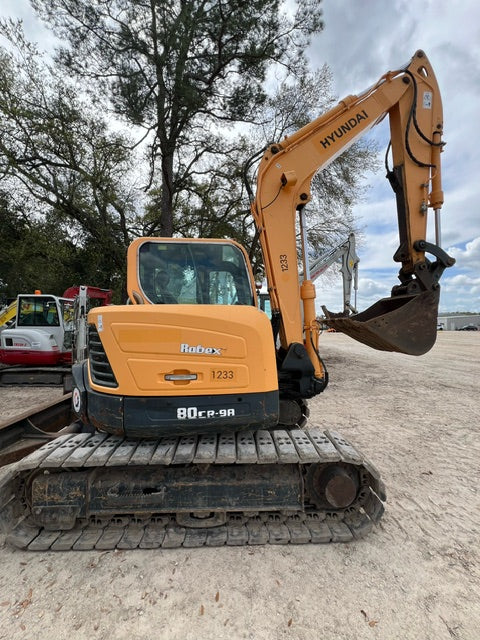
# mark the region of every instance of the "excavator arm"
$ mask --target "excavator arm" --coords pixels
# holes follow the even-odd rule
[[[419,355],[428,350],[435,341],[439,288],[438,281],[443,270],[455,262],[439,246],[439,232],[436,245],[426,242],[427,210],[433,208],[439,230],[439,214],[443,201],[440,160],[443,126],[441,97],[433,69],[423,51],[417,51],[409,63],[401,69],[384,74],[373,86],[361,94],[345,97],[338,105],[281,142],[270,146],[266,151],[258,169],[256,196],[252,204],[252,210],[261,242],[273,313],[278,315],[281,347],[285,353],[304,345],[314,370],[311,395],[320,392],[326,382],[326,372],[318,352],[318,328],[314,303],[315,289],[312,281],[306,280],[299,287],[296,234],[297,213],[302,211],[311,198],[311,180],[316,172],[323,169],[388,114],[390,124],[393,169],[387,175],[396,193],[399,234],[399,246],[393,258],[402,264],[399,273],[400,284],[393,289],[391,298],[384,299],[363,313],[345,318],[328,318],[332,326],[375,348]],[[426,251],[437,259],[431,263],[425,256]]]

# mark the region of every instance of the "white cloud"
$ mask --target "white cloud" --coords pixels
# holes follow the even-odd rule
[[[480,273],[480,236],[475,238],[471,242],[467,242],[464,250],[458,247],[449,248],[448,253],[456,259],[458,268],[473,269],[478,273]]]
[[[440,308],[441,311],[480,311],[480,277],[473,277],[463,274],[458,274],[445,280],[443,284]],[[447,305],[443,300],[448,301]]]
[[[392,283],[390,285],[380,280],[376,280],[369,278],[359,278],[359,290],[361,293],[361,299],[364,301],[368,301],[368,304],[372,304],[378,300],[379,298],[389,296]]]
[[[465,274],[459,274],[446,280],[444,287],[445,291],[450,292],[461,293],[470,295],[480,297],[480,277],[472,277]]]

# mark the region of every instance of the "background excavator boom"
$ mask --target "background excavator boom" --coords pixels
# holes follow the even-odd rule
[[[358,267],[359,259],[356,253],[355,233],[350,233],[347,240],[328,252],[322,255],[313,261],[310,266],[310,278],[313,282],[331,266],[336,262],[341,261],[340,270],[342,274],[344,314],[347,315],[351,312],[356,313],[356,293],[358,289]],[[355,298],[354,305],[352,305],[351,298],[352,285],[355,292]]]

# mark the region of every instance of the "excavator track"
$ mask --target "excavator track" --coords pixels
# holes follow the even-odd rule
[[[93,550],[173,548],[184,547],[345,542],[364,537],[381,518],[384,510],[385,488],[377,470],[356,448],[335,431],[307,430],[295,429],[161,438],[156,441],[135,441],[99,433],[65,434],[51,441],[18,462],[4,469],[0,478],[0,523],[10,545],[27,550]],[[319,495],[322,490],[333,494],[329,501],[342,503],[334,507]]]
[[[0,366],[0,386],[16,386],[14,385],[25,386],[29,385],[36,386],[64,386],[65,390],[71,387],[71,366],[48,366],[38,367],[32,366],[26,367],[15,365],[9,366]]]

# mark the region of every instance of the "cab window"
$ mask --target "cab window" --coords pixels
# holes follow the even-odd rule
[[[33,297],[22,297],[20,300],[20,306],[18,318],[18,326],[60,326],[57,306],[55,300],[51,298],[41,298]]]
[[[254,299],[244,255],[237,246],[226,243],[202,243],[147,241],[139,248],[139,283],[146,297],[155,304],[199,304],[232,305],[236,304],[251,305]]]

